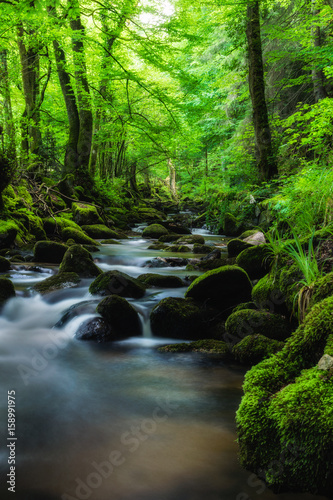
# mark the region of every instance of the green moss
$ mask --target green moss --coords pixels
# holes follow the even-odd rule
[[[165,234],[161,236],[158,239],[159,242],[164,243],[173,242],[178,240],[179,239],[179,235],[177,234]]]
[[[44,228],[47,234],[54,234],[59,233],[57,234],[62,235],[62,232],[64,228],[70,227],[79,230],[81,230],[80,226],[73,221],[67,218],[63,215],[64,216],[56,216],[48,218],[43,221]]]
[[[92,294],[105,295],[110,295],[115,294],[123,297],[140,298],[145,294],[146,287],[138,280],[133,278],[126,274],[118,271],[108,271],[97,277],[91,284],[88,291]]]
[[[74,245],[69,247],[64,256],[59,268],[59,273],[77,273],[81,277],[87,277],[85,278],[95,277],[103,273],[94,263],[91,254],[85,249],[79,245]]]
[[[74,221],[81,226],[82,225],[103,224],[103,221],[98,212],[95,206],[76,202],[72,203],[72,210]]]
[[[229,213],[226,213],[224,219],[224,225],[223,223],[224,233],[228,236],[236,236],[241,233],[240,223],[239,222],[235,216]]]
[[[309,311],[313,305],[319,302],[325,298],[333,295],[333,272],[331,272],[316,281],[313,285],[312,292],[309,305],[308,310]]]
[[[246,309],[249,309],[256,310],[257,308],[256,304],[253,302],[246,302],[238,305],[233,309],[233,313],[239,311]]]
[[[143,230],[142,235],[144,237],[156,238],[157,239],[161,237],[162,235],[166,235],[168,234],[168,230],[163,226],[159,224],[152,224],[148,226]]]
[[[258,231],[258,229],[253,229],[245,231],[239,236],[240,237],[238,238],[242,240],[247,238],[257,233]]]
[[[188,246],[182,245],[174,245],[170,246],[167,246],[164,250],[168,252],[179,253],[187,253],[191,251],[191,250]]]
[[[254,335],[249,335],[244,338],[232,348],[232,353],[235,359],[239,362],[243,364],[250,365],[254,365],[267,358],[271,356],[283,348],[283,342],[277,341],[260,334],[252,334]]]
[[[203,236],[199,235],[185,235],[177,239],[178,244],[179,243],[196,244],[204,245],[205,244],[205,240]]]
[[[78,274],[74,272],[59,272],[59,273],[44,280],[34,285],[34,290],[41,294],[49,293],[56,290],[61,289],[73,287],[77,286],[80,280],[80,278]]]
[[[278,284],[278,279],[272,274],[268,274],[260,279],[257,284],[253,287],[252,292],[252,299],[256,306],[261,309],[268,308],[271,310],[277,310],[278,306],[284,303],[284,298]]]
[[[146,249],[153,250],[163,250],[167,248],[167,245],[163,243],[156,243],[151,245]]]
[[[237,256],[236,260],[236,264],[244,269],[248,274],[251,279],[259,279],[269,272],[271,267],[272,261],[269,251],[269,245],[264,244],[260,245],[252,246],[244,250]]]
[[[9,299],[13,297],[16,295],[14,286],[11,280],[7,278],[3,277],[0,277],[0,306],[1,306]]]
[[[185,295],[199,301],[205,302],[209,301],[210,304],[219,308],[223,311],[230,314],[231,308],[242,302],[247,301],[251,298],[251,293],[252,285],[246,272],[238,266],[224,266],[219,268],[208,271],[191,283]]]
[[[106,226],[102,224],[95,224],[93,225],[84,225],[82,226],[82,230],[86,232],[91,238],[98,239],[109,238],[116,239],[120,239],[120,237],[117,232],[110,229]]]
[[[252,247],[252,245],[239,239],[232,239],[227,243],[228,255],[230,257],[236,257],[244,250],[248,248]]]
[[[278,283],[279,288],[282,294],[285,299],[285,303],[289,311],[293,312],[297,303],[297,299],[298,293],[302,286],[299,281],[303,278],[302,272],[299,269],[296,264],[291,264],[293,265],[286,266],[281,269],[279,274]]]
[[[204,245],[196,243],[193,246],[193,253],[196,254],[208,254],[214,250],[214,248],[208,245]]]
[[[103,240],[102,239],[101,244],[116,244],[120,245],[121,243],[118,241],[111,239],[105,239],[107,240]]]
[[[62,236],[63,240],[72,239],[78,244],[85,244],[97,246],[98,244],[95,240],[91,238],[82,231],[71,227],[65,227],[62,231]]]
[[[201,352],[199,353],[218,355],[226,360],[230,359],[230,351],[229,347],[225,342],[212,339],[205,339],[187,343],[183,343],[173,344],[165,346],[158,348],[158,351],[164,353],[173,353],[196,352]]]
[[[284,340],[289,336],[291,332],[289,323],[281,316],[276,314],[272,314],[265,311],[260,311],[249,309],[245,309],[232,313],[228,318],[225,324],[228,341],[231,339],[241,339],[248,335],[251,335],[257,333],[276,340]]]
[[[16,238],[20,229],[18,225],[18,224],[11,220],[0,220],[0,249],[8,248],[12,245]]]
[[[174,276],[157,274],[153,273],[146,273],[146,274],[139,275],[137,279],[144,284],[149,287],[173,288],[183,287],[184,284],[180,277]]]
[[[333,356],[333,334],[332,334],[328,337],[324,352],[324,354],[329,354],[327,355]]]

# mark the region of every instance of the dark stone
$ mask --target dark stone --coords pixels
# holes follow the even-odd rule
[[[0,256],[0,273],[7,272],[10,268],[11,266],[9,261],[4,257]]]
[[[145,293],[145,286],[137,280],[122,272],[114,270],[106,272],[97,277],[91,284],[89,290],[90,294],[97,294],[102,296],[115,294],[122,297],[137,298],[141,298]]]
[[[113,334],[119,339],[123,339],[132,336],[142,335],[142,328],[138,313],[130,303],[125,299],[117,295],[111,295],[102,300],[98,305],[96,310],[111,327]]]
[[[76,333],[75,337],[80,340],[90,340],[98,342],[106,342],[114,340],[118,340],[111,327],[103,318],[92,318],[94,319],[89,319],[82,323]]]
[[[74,245],[69,247],[64,256],[59,268],[59,272],[72,272],[76,273],[81,277],[89,278],[98,276],[103,272],[96,266],[90,253],[79,245]]]
[[[35,245],[33,250],[34,252],[34,260],[37,262],[42,262],[49,263],[60,264],[66,252],[68,247],[60,243],[55,242],[51,241],[38,241]]]
[[[149,287],[172,288],[184,287],[184,284],[180,277],[168,275],[164,275],[152,273],[147,273],[139,276],[137,279]]]
[[[44,280],[34,285],[34,290],[41,294],[49,293],[56,290],[67,288],[75,287],[80,281],[79,275],[74,272],[59,272],[59,273]]]
[[[7,278],[1,277],[0,278],[0,306],[4,304],[7,300],[13,297],[16,295],[14,286],[11,280]]]

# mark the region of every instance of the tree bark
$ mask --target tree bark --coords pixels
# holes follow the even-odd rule
[[[323,99],[327,97],[327,93],[325,89],[324,84],[325,79],[323,71],[314,64],[312,71],[312,78],[314,94],[315,101],[316,103]],[[321,38],[321,31],[320,26],[316,25],[312,29],[312,35],[314,47],[317,48],[321,47],[322,43]],[[316,7],[316,0],[312,0],[312,15],[315,16],[320,12]]]
[[[247,7],[247,23],[246,32],[248,44],[249,72],[249,88],[251,97],[253,112],[253,120],[255,136],[257,164],[259,170],[259,174],[262,181],[267,180],[273,177],[278,173],[275,159],[273,153],[271,135],[269,124],[267,108],[265,96],[265,88],[260,28],[259,0],[249,0]]]
[[[9,157],[16,163],[16,149],[15,132],[15,128],[13,118],[12,108],[10,87],[7,60],[8,56],[6,48],[0,51],[0,56],[1,92],[3,96],[4,117],[5,125],[4,129],[5,135],[5,149]]]
[[[171,159],[169,157],[168,161],[169,177],[169,182],[170,192],[173,199],[173,200],[177,200],[178,198],[177,194],[176,175],[176,170],[173,164]]]

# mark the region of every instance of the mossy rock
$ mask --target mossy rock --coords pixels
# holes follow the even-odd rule
[[[56,242],[50,241],[40,241],[35,244],[33,251],[34,253],[34,262],[52,263],[59,264],[62,260],[67,250],[67,246]]]
[[[212,247],[208,245],[206,245],[195,243],[193,246],[193,253],[196,254],[208,254],[212,251]]]
[[[239,239],[243,240],[251,236],[252,236],[258,232],[258,229],[251,229],[243,232],[239,235]]]
[[[202,339],[206,330],[204,320],[204,316],[201,308],[190,300],[181,298],[168,297],[161,300],[153,309],[150,316],[151,328],[154,335],[159,337],[174,338],[187,340]]]
[[[185,235],[177,239],[178,244],[179,243],[192,244],[198,244],[203,245],[205,244],[205,240],[203,236],[199,235]]]
[[[102,239],[101,244],[115,244],[119,245],[122,244],[118,241],[111,239],[105,239],[107,240],[103,240]]]
[[[74,240],[76,244],[86,244],[90,245],[97,246],[98,244],[95,240],[91,238],[81,230],[76,229],[71,227],[67,227],[62,230],[62,237],[65,242],[68,239],[72,239]]]
[[[28,231],[29,235],[33,236],[35,240],[46,240],[46,234],[43,225],[43,219],[37,216],[31,211],[26,209],[20,209],[13,212],[12,211],[12,215],[17,222],[21,222],[25,229]]]
[[[303,279],[303,275],[295,263],[291,265],[287,265],[280,270],[278,278],[278,286],[285,300],[285,304],[289,312],[294,312],[297,307],[297,300],[298,294],[303,285],[299,281]]]
[[[0,220],[0,249],[5,249],[10,247],[14,242],[18,233],[19,229],[18,225],[12,221],[8,221]]]
[[[91,255],[86,249],[79,245],[73,245],[67,249],[59,268],[59,273],[77,273],[80,277],[89,278],[99,276],[102,272],[95,264]]]
[[[328,297],[312,307],[304,321],[286,342],[282,350],[255,366],[246,374],[244,386],[245,395],[237,413],[238,435],[242,466],[258,474],[275,490],[309,492],[330,496],[333,484],[333,473],[332,469],[333,457],[333,386],[330,377],[316,366],[331,341],[333,326],[333,297]],[[272,462],[281,463],[281,456],[284,456],[283,467],[279,469],[279,474],[272,473]]]
[[[244,338],[232,348],[232,353],[236,361],[242,364],[249,365],[254,365],[271,356],[283,348],[284,344],[283,342],[277,341],[260,334],[252,334],[254,335],[249,335]]]
[[[192,282],[187,291],[184,297],[192,298],[201,302],[208,303],[214,307],[216,307],[225,312],[230,314],[232,308],[242,302],[250,300],[251,296],[252,285],[246,272],[238,266],[224,266],[207,272]]]
[[[258,309],[255,303],[250,301],[251,302],[248,302],[242,303],[238,305],[233,309],[233,313],[246,309],[258,310],[256,309]]]
[[[94,225],[82,225],[81,227],[84,232],[88,234],[88,236],[94,239],[101,239],[105,238],[112,239],[120,239],[120,237],[117,232],[112,230],[103,224],[96,224]]]
[[[214,270],[227,265],[231,265],[233,264],[227,256],[216,259],[214,259],[205,261],[200,259],[199,261],[195,262],[191,262],[186,266],[186,270],[191,271],[195,270],[198,271],[202,271],[206,272],[212,270]]]
[[[170,245],[172,246],[167,246],[164,250],[164,251],[176,253],[188,253],[192,250],[187,246],[183,245]]]
[[[66,228],[70,227],[79,230],[81,230],[80,226],[73,221],[67,218],[59,216],[53,216],[55,217],[50,217],[43,220],[43,224],[46,234],[51,235],[58,234],[62,236],[62,231]]]
[[[144,296],[146,288],[140,281],[122,272],[114,270],[115,271],[107,271],[96,278],[91,284],[89,288],[89,292],[94,295],[98,294],[103,296],[115,294],[122,297],[135,298],[140,298]]]
[[[0,306],[2,306],[5,302],[11,298],[16,296],[14,285],[10,279],[4,277],[0,277]]]
[[[309,305],[307,309],[308,313],[312,306],[324,299],[328,297],[333,295],[333,272],[331,272],[317,280],[315,282],[312,286],[311,295]]]
[[[105,224],[104,223],[98,212],[96,207],[92,205],[85,204],[77,202],[72,203],[72,208],[73,218],[76,223],[81,226],[84,225]]]
[[[110,326],[114,334],[117,339],[123,339],[132,336],[142,335],[142,326],[137,312],[131,304],[123,297],[116,295],[112,295],[103,299],[97,306],[96,312],[101,315]]]
[[[165,227],[160,224],[152,224],[148,226],[143,230],[142,235],[144,237],[154,238],[158,239],[163,235],[167,235],[168,231]]]
[[[272,261],[271,256],[269,252],[269,245],[264,244],[262,245],[252,246],[244,250],[237,256],[236,260],[236,264],[240,267],[244,269],[252,280],[261,278],[268,273],[271,267]]]
[[[182,279],[176,276],[166,275],[151,273],[146,273],[138,276],[138,280],[148,287],[172,288],[178,288],[184,286]]]
[[[74,272],[59,272],[59,273],[44,280],[34,285],[33,288],[35,291],[41,294],[44,294],[52,292],[56,290],[75,287],[79,284],[80,278],[78,274]]]
[[[186,343],[180,343],[168,345],[158,348],[158,351],[162,353],[176,353],[197,352],[205,354],[214,355],[218,355],[219,358],[226,360],[230,360],[231,356],[230,349],[228,345],[224,342],[213,339],[204,339]]]
[[[252,299],[253,301],[259,309],[267,309],[271,312],[275,312],[281,314],[287,314],[289,310],[286,304],[286,296],[281,290],[279,286],[279,281],[278,276],[272,274],[268,274],[260,279],[257,283],[252,290]]]
[[[163,250],[167,248],[167,245],[163,243],[155,243],[153,244],[148,246],[147,249],[152,250]]]
[[[21,255],[20,254],[16,254],[12,256],[11,256],[9,260],[11,261],[9,262],[16,263],[21,262],[25,262],[25,258]]]
[[[229,213],[226,213],[224,217],[223,229],[225,234],[228,236],[238,236],[242,231],[241,226],[239,222],[235,216]]]
[[[118,336],[114,332],[111,327],[106,320],[100,317],[92,318],[85,321],[80,325],[75,335],[78,340],[91,341],[101,343],[119,340]]]
[[[0,257],[0,273],[2,273],[6,272],[11,268],[11,264],[10,263],[5,257],[1,256]]]
[[[162,243],[168,243],[176,241],[179,239],[179,234],[164,234],[158,238],[158,241]]]
[[[260,311],[251,309],[245,309],[231,313],[226,322],[226,337],[229,342],[235,343],[246,336],[256,333],[263,335],[271,339],[282,341],[286,339],[291,334],[290,325],[284,317],[264,311]]]
[[[227,243],[228,255],[230,257],[236,257],[244,250],[251,247],[252,245],[240,239],[232,239]]]

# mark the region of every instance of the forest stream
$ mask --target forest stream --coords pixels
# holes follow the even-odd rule
[[[96,301],[88,292],[89,279],[81,282],[80,287],[53,292],[45,297],[30,293],[29,288],[35,283],[49,276],[54,270],[45,266],[37,271],[15,266],[11,274],[18,296],[7,302],[0,317],[1,347],[0,353],[2,378],[11,381],[3,385],[1,396],[1,418],[5,422],[7,411],[7,390],[16,390],[16,434],[17,484],[16,499],[164,500],[271,500],[308,500],[325,498],[304,494],[273,494],[251,473],[240,468],[238,461],[235,425],[235,414],[242,395],[242,384],[245,370],[236,365],[225,365],[199,354],[163,354],[156,351],[159,345],[176,342],[170,339],[153,338],[149,328],[149,313],[153,306],[165,296],[183,297],[185,289],[149,289],[142,299],[130,301],[139,313],[143,324],[143,336],[106,344],[79,341],[73,337],[79,326],[85,319],[95,316]],[[147,250],[150,242],[138,237],[132,237],[118,245],[102,245],[100,252],[93,254],[98,266],[104,271],[116,269],[135,277],[144,272],[143,265],[155,256],[153,251]],[[2,447],[1,458],[2,485],[8,472],[8,448]],[[182,267],[160,268],[156,272],[182,276],[191,274]],[[221,240],[220,236],[206,234],[205,239]],[[4,431],[0,442],[7,442]]]

